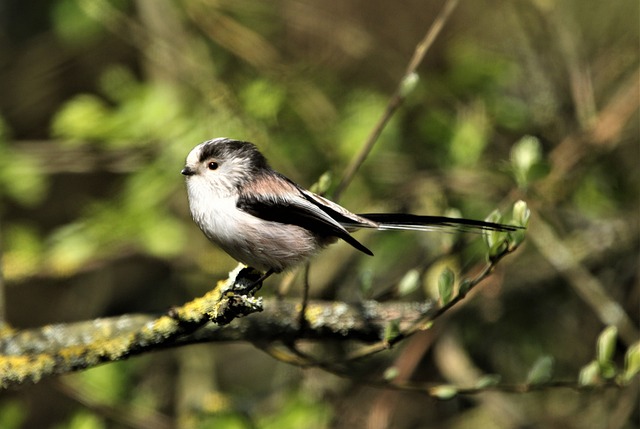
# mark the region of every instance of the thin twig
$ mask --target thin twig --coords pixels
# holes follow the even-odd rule
[[[425,36],[416,47],[414,54],[409,63],[407,68],[394,93],[391,97],[382,116],[376,124],[358,154],[347,168],[341,181],[336,188],[333,194],[332,198],[337,201],[342,193],[349,185],[353,179],[357,171],[364,162],[374,146],[382,132],[390,120],[393,115],[403,102],[405,98],[403,87],[407,79],[416,72],[417,68],[423,60],[428,50],[431,46],[458,3],[458,0],[447,0],[438,16],[428,30]]]
[[[406,329],[401,331],[399,334],[392,338],[383,340],[373,344],[359,348],[350,354],[345,361],[354,361],[388,349],[399,342],[411,336],[417,332],[424,329],[430,324],[466,297],[468,293],[489,276],[495,267],[502,258],[516,250],[518,246],[506,247],[503,252],[491,258],[480,273],[476,277],[469,281],[465,291],[460,291],[446,304],[434,310],[435,311],[421,320],[416,321],[413,325]]]
[[[563,276],[576,292],[589,306],[605,325],[615,325],[618,329],[622,341],[629,346],[640,338],[640,332],[631,318],[626,312],[623,306],[607,293],[607,287],[582,264],[577,259],[562,240],[558,237],[553,229],[538,212],[534,211],[535,220],[531,234],[531,238],[541,255]]]
[[[518,245],[507,245],[503,251],[491,257],[481,272],[472,279],[467,281],[465,289],[460,291],[446,304],[427,312],[424,316],[417,319],[406,327],[400,329],[399,333],[392,338],[385,338],[369,345],[360,347],[346,356],[336,360],[321,359],[302,351],[296,346],[295,341],[290,341],[285,344],[288,350],[288,354],[270,344],[262,349],[276,359],[288,363],[303,367],[316,367],[338,375],[347,374],[348,370],[345,365],[388,349],[419,331],[423,330],[439,317],[465,298],[467,294],[491,274],[501,259],[517,250]],[[366,380],[375,386],[378,382],[374,380]],[[474,393],[468,389],[463,393]],[[388,381],[383,381],[388,385]],[[411,390],[408,386],[407,390]]]
[[[453,384],[439,383],[424,383],[408,382],[404,381],[398,382],[391,380],[377,379],[357,378],[356,381],[375,387],[389,389],[422,393],[432,397],[447,399],[457,395],[475,395],[490,392],[497,392],[519,394],[537,392],[552,389],[562,388],[577,391],[593,391],[614,388],[619,389],[625,387],[614,380],[607,380],[595,385],[581,385],[578,381],[566,380],[551,381],[542,383],[499,383],[491,385],[465,386],[460,386]],[[352,371],[345,371],[338,370],[329,372],[335,375],[352,380],[355,380]]]

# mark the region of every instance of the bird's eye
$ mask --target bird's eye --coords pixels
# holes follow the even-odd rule
[[[211,170],[216,170],[219,166],[218,162],[214,161],[212,161],[208,163],[208,169]]]

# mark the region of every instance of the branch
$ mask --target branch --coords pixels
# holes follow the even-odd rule
[[[92,367],[102,363],[123,360],[146,352],[203,342],[230,341],[291,341],[299,339],[318,339],[378,341],[382,338],[386,326],[393,320],[404,329],[427,316],[433,309],[432,303],[381,303],[369,301],[356,305],[349,305],[341,302],[311,301],[307,304],[304,328],[300,324],[300,300],[264,299],[264,309],[257,310],[254,300],[262,304],[262,298],[248,298],[228,291],[222,294],[219,286],[213,291],[163,315],[126,315],[67,324],[50,325],[35,329],[7,333],[0,338],[0,386],[6,387],[27,382],[37,382],[43,377],[71,372]],[[234,311],[221,313],[221,309],[245,300],[250,303],[237,305]],[[263,311],[246,318],[240,317],[246,313],[237,313],[238,308],[248,311]],[[233,317],[238,317],[226,325],[222,323]],[[215,315],[219,323],[208,321]]]
[[[68,324],[51,325],[36,329],[12,333],[8,327],[0,331],[0,383],[3,387],[28,381],[36,382],[45,375],[60,374],[91,367],[101,363],[120,360],[174,343],[184,336],[192,333],[210,321],[221,327],[232,320],[262,310],[262,298],[256,298],[250,293],[246,293],[246,285],[254,283],[257,274],[254,270],[237,270],[232,272],[227,280],[218,282],[215,288],[202,297],[194,300],[161,316],[127,315],[120,317]]]

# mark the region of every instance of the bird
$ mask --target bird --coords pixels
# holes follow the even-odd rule
[[[198,144],[188,154],[181,174],[185,176],[188,200],[191,216],[207,238],[236,260],[264,273],[259,279],[260,283],[274,273],[281,273],[305,262],[330,244],[342,240],[364,254],[373,256],[373,252],[350,234],[358,229],[430,231],[435,230],[494,231],[515,231],[521,227],[470,219],[398,213],[381,213],[355,214],[337,203],[308,190],[271,168],[266,158],[253,143],[224,137],[220,137]]]

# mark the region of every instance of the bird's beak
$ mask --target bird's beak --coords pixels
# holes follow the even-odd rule
[[[187,166],[186,166],[181,170],[181,174],[187,176],[191,176],[195,174],[195,171],[191,168]]]

